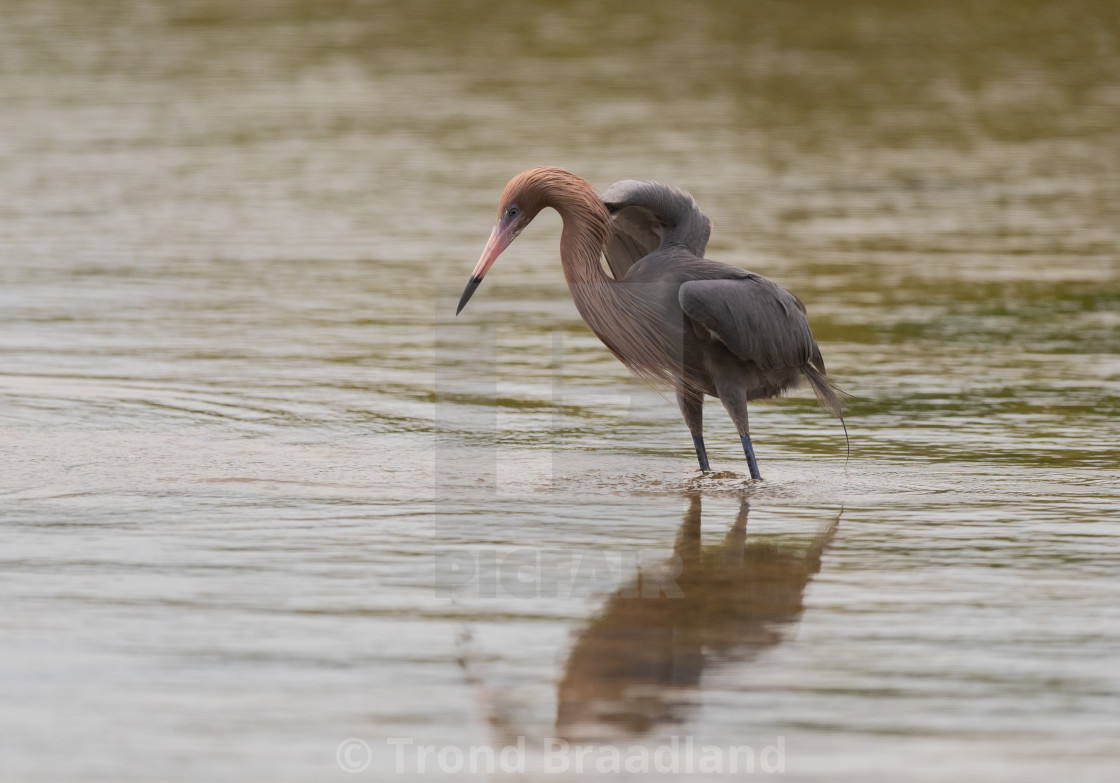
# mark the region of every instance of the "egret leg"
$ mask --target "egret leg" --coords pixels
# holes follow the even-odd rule
[[[720,399],[737,429],[746,457],[752,480],[761,480],[761,478],[749,432],[749,424],[746,395],[741,386],[731,381],[717,378],[716,384]]]
[[[760,481],[761,477],[754,452],[752,442],[749,434],[741,434],[741,441],[747,460],[751,478]]]
[[[710,472],[709,462],[707,457],[702,434],[703,426],[703,396],[690,391],[682,386],[677,391],[677,400],[684,419],[692,436],[700,467],[703,472]]]
[[[701,470],[706,473],[711,471],[705,449],[703,438],[701,435],[693,435],[693,440]]]

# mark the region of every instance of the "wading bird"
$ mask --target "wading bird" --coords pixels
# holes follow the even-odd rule
[[[747,401],[776,397],[807,379],[822,406],[840,418],[841,399],[828,379],[821,354],[811,332],[802,301],[784,288],[756,274],[703,257],[712,225],[688,193],[662,184],[629,180],[614,183],[600,198],[588,182],[563,169],[548,167],[527,170],[510,180],[502,196],[496,224],[455,311],[460,313],[498,257],[544,207],[554,208],[563,218],[560,252],[563,271],[577,309],[592,331],[623,364],[645,381],[674,389],[682,415],[691,433],[702,472],[710,471],[703,439],[702,403],[705,395],[719,398],[736,426],[753,480],[761,478],[749,432]],[[606,274],[599,260],[604,254],[614,278]]]

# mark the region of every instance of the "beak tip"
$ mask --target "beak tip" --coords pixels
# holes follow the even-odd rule
[[[456,310],[456,316],[461,313],[475,291],[482,282],[482,278],[477,276],[472,275],[463,291]]]

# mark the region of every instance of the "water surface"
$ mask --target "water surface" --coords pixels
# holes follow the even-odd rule
[[[540,8],[486,3],[80,3],[4,1],[0,29],[0,541],[0,771],[5,781],[342,779],[335,751],[350,737],[372,748],[367,780],[393,773],[392,736],[439,747],[566,740],[659,748],[676,736],[719,747],[784,745],[785,777],[797,780],[1109,780],[1120,765],[1120,480],[1120,130],[1120,21],[1111,2],[892,4],[552,3]],[[832,375],[849,394],[850,458],[840,428],[803,394],[751,410],[764,483],[751,484],[728,419],[711,403],[707,439],[717,477],[701,478],[673,402],[641,388],[581,324],[557,265],[559,218],[543,214],[506,254],[458,320],[453,305],[488,234],[501,187],[522,168],[562,164],[603,188],[619,178],[661,179],[689,189],[716,224],[707,254],[774,278],[803,298]],[[682,598],[644,596],[649,585],[681,588]]]

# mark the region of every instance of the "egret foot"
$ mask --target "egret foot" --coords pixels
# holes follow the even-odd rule
[[[751,478],[755,480],[761,480],[761,476],[758,467],[751,440],[749,434],[741,434],[741,441],[747,460]]]
[[[693,440],[701,471],[705,473],[710,473],[711,471],[707,457],[702,435],[693,435]]]

